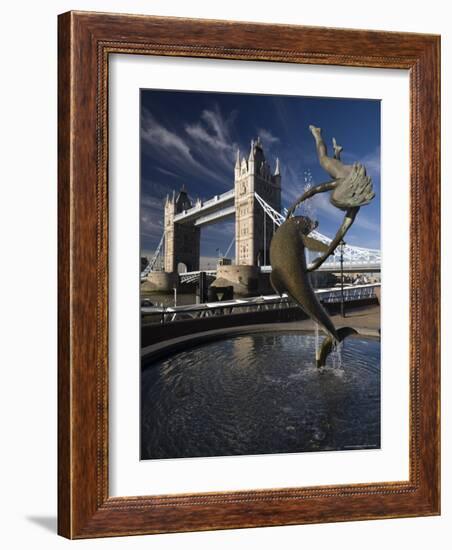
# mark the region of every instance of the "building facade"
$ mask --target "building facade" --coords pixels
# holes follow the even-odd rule
[[[164,209],[165,253],[164,251],[164,269],[166,272],[191,271],[198,271],[200,259],[200,228],[192,224],[179,224],[174,221],[174,217],[185,210],[189,210],[193,206],[184,187],[183,187],[177,196],[173,192],[172,196],[166,198]]]
[[[258,137],[256,141],[252,140],[249,154],[247,158],[241,158],[239,150],[237,154],[234,175],[235,205],[236,265],[263,265],[269,263],[269,247],[275,228],[273,223],[256,201],[255,192],[279,213],[281,209],[281,178],[279,160],[276,160],[276,166],[273,173],[265,157],[260,139]]]

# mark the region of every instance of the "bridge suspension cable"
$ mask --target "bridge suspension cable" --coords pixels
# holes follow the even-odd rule
[[[161,256],[165,235],[164,231],[156,249],[148,264],[145,269],[141,272],[141,279],[143,279],[147,277],[151,271],[153,271],[156,264],[158,260]]]
[[[267,203],[262,198],[259,194],[255,193],[255,197],[257,201],[260,205],[264,211],[272,220],[275,224],[279,226],[284,222],[285,218],[285,217],[274,209]]]
[[[234,236],[231,241],[225,253],[225,257],[228,257],[228,255],[232,247],[235,242],[235,236]]]

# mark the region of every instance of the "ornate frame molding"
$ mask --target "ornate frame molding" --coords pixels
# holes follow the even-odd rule
[[[75,538],[353,520],[439,514],[439,474],[439,213],[440,203],[439,86],[439,36],[277,25],[81,12],[69,12],[59,17],[59,435],[59,534]],[[112,498],[108,492],[108,55],[123,54],[180,56],[405,69],[410,71],[411,143],[410,277],[410,481],[215,493]],[[269,49],[259,48],[263,42]]]

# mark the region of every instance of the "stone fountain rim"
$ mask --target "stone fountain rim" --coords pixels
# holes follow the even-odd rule
[[[310,335],[315,335],[314,331],[309,329],[286,326],[292,323],[272,323],[270,324],[248,325],[218,329],[191,334],[178,337],[145,347],[141,351],[141,365],[143,369],[150,367],[155,361],[178,354],[182,351],[208,343],[215,342],[245,335],[279,332],[291,332]],[[357,334],[349,336],[352,338],[362,338],[380,341],[380,336],[377,331],[369,329],[359,329],[362,331]]]

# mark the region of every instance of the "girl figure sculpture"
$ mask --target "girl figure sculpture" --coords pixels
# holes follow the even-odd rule
[[[367,176],[365,166],[357,162],[351,165],[343,164],[339,157],[343,148],[337,144],[334,137],[333,141],[334,157],[329,157],[327,153],[327,147],[322,137],[320,128],[310,125],[309,128],[315,140],[319,163],[331,177],[331,181],[313,187],[303,194],[292,206],[288,212],[287,219],[291,216],[299,205],[309,198],[319,193],[331,191],[330,201],[333,206],[345,211],[344,219],[335,236],[325,253],[314,261],[308,268],[309,272],[317,269],[334,251],[352,225],[361,207],[371,202],[375,195],[372,186],[371,178]]]

